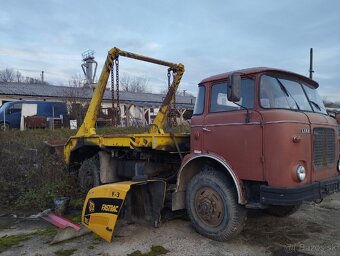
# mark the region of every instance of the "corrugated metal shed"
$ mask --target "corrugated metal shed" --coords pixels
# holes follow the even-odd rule
[[[6,83],[0,83],[0,95],[13,96],[19,96],[24,98],[26,96],[34,97],[55,98],[68,98],[91,99],[93,90],[90,88],[80,88],[63,86],[59,86],[39,84]],[[151,107],[160,105],[164,99],[164,95],[160,94],[146,93],[142,93],[120,92],[120,99],[122,103],[127,103],[134,104],[140,106],[147,106]],[[189,96],[176,96],[176,104],[180,106],[185,108],[192,109],[194,105],[195,101],[195,97]],[[104,94],[104,101],[111,101],[111,91],[107,88]]]

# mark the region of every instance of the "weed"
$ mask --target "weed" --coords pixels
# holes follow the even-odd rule
[[[5,236],[1,237],[0,240],[0,253],[5,251],[14,246],[17,245],[17,247],[19,247],[23,246],[18,244],[22,241],[24,241],[30,239],[31,239],[32,236],[37,235],[54,235],[58,232],[57,231],[55,228],[51,227],[43,230],[38,230],[34,232],[26,234],[19,235]]]
[[[19,245],[20,242],[27,240],[31,238],[31,234],[23,234],[25,235],[20,235],[4,236],[0,238],[0,253],[1,253],[16,245]]]
[[[55,235],[57,233],[57,229],[53,227],[48,228],[43,230],[38,230],[32,233],[32,235]]]
[[[69,205],[72,209],[81,210],[82,210],[84,202],[85,201],[81,198],[73,198],[72,200],[71,198]]]
[[[157,245],[153,245],[152,244],[151,249],[149,252],[143,253],[139,250],[137,250],[127,255],[130,256],[157,256],[166,254],[170,251],[161,246]]]
[[[74,213],[67,215],[67,218],[71,220],[72,222],[77,223],[81,223],[81,213],[77,212],[78,213]]]
[[[127,255],[129,256],[141,256],[144,254],[139,250],[137,250],[135,251],[130,254]]]
[[[74,131],[61,129],[53,131],[47,130],[9,131],[0,133],[1,140],[0,155],[0,187],[2,188],[0,192],[0,197],[4,199],[2,203],[3,210],[29,213],[53,207],[53,199],[57,196],[69,196],[76,197],[76,190],[75,179],[68,170],[63,159],[55,154],[51,154],[50,149],[42,142],[53,139],[60,140],[65,139],[74,133]]]
[[[152,253],[153,251],[154,255],[161,255],[165,254],[169,252],[170,251],[166,249],[162,246],[156,245],[152,245],[151,250]]]

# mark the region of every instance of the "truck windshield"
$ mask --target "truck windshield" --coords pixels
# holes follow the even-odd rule
[[[305,84],[302,84],[297,81],[266,75],[261,76],[260,93],[260,103],[263,108],[289,109],[297,111],[303,111],[316,112],[320,113],[327,114],[326,110],[320,97],[315,89]]]

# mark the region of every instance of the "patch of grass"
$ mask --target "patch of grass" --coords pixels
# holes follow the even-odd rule
[[[25,235],[20,235],[4,236],[0,238],[0,253],[1,253],[16,245],[17,245],[21,244],[19,243],[26,240],[31,239],[31,234],[23,234]]]
[[[4,236],[0,238],[0,253],[1,253],[16,245],[18,247],[19,247],[23,246],[18,244],[22,241],[24,241],[30,239],[35,235],[54,235],[58,232],[57,231],[55,228],[51,227],[43,230],[38,230],[34,232],[27,234],[16,235],[8,236]]]
[[[43,230],[38,230],[32,233],[32,235],[55,235],[57,233],[57,229],[53,227],[48,228]]]
[[[166,254],[170,251],[161,246],[157,245],[153,245],[152,244],[151,249],[149,252],[143,253],[139,250],[137,250],[127,255],[130,256],[157,256]]]
[[[152,245],[151,250],[151,252],[153,252],[155,256],[158,255],[163,255],[169,252],[170,251],[166,249],[162,246],[156,245]]]
[[[132,254],[127,254],[127,256],[142,256],[143,255],[141,251],[139,250],[137,250],[131,253]]]
[[[69,205],[70,208],[78,210],[82,210],[84,202],[85,201],[81,198],[71,198]]]
[[[76,213],[67,214],[66,217],[67,218],[71,220],[72,222],[77,223],[81,223],[81,212],[74,212]]]
[[[94,236],[93,239],[93,240],[98,241],[102,241],[102,238],[96,234],[92,235]]]
[[[78,250],[76,249],[71,249],[67,250],[61,250],[54,252],[55,255],[60,256],[68,256],[73,255],[74,252]]]
[[[0,185],[0,197],[4,199],[1,206],[12,213],[25,214],[33,213],[48,208],[53,208],[53,199],[57,196],[68,196],[76,199],[77,186],[75,184],[75,179],[74,174],[70,173],[64,161],[63,157],[51,152],[51,148],[44,144],[44,141],[58,140],[65,140],[76,132],[66,129],[58,129],[54,130],[27,130],[23,131],[13,130],[0,133],[0,140],[2,144],[0,148]]]

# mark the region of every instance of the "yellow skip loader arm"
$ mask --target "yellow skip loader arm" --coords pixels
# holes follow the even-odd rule
[[[188,144],[190,137],[186,134],[172,134],[164,133],[163,129],[181,79],[184,72],[184,66],[124,51],[117,48],[112,48],[108,53],[106,61],[101,73],[97,86],[93,93],[91,101],[83,123],[75,136],[71,136],[65,145],[64,152],[65,156],[65,160],[69,165],[71,161],[71,154],[75,152],[80,148],[84,146],[89,146],[93,148],[104,148],[107,150],[112,150],[116,148],[123,148],[133,150],[137,148],[146,148],[161,151],[179,153],[179,145],[183,145]],[[176,75],[165,97],[158,113],[149,129],[148,133],[123,135],[96,135],[95,125],[109,76],[115,61],[120,56],[126,57],[165,66]],[[111,241],[118,216],[126,217],[137,221],[144,215],[143,221],[155,226],[157,226],[160,220],[160,212],[163,207],[166,187],[166,182],[160,179],[152,180],[138,180],[131,178],[134,180],[126,181],[121,181],[103,185],[92,188],[88,193],[83,207],[82,220],[82,224],[97,234],[107,241]],[[86,155],[87,148],[80,152]],[[134,210],[137,209],[142,212],[138,213]],[[130,207],[124,207],[125,204]]]
[[[115,47],[109,51],[96,88],[94,91],[90,104],[83,123],[79,129],[76,135],[78,137],[84,136],[88,136],[96,134],[95,129],[95,125],[107,83],[113,64],[114,60],[120,56],[126,57],[143,61],[152,63],[169,67],[176,75],[174,80],[167,94],[153,123],[150,128],[149,133],[164,133],[163,129],[166,119],[171,107],[171,105],[174,101],[175,95],[179,85],[184,72],[184,65],[180,64],[176,64],[152,58],[121,50]]]

